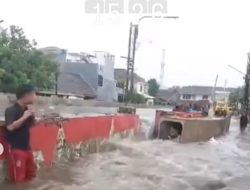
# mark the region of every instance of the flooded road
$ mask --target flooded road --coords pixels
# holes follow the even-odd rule
[[[113,142],[114,146],[112,151],[104,153],[93,154],[71,162],[61,163],[54,168],[40,171],[38,178],[31,183],[26,185],[16,186],[5,184],[0,185],[0,190],[14,190],[18,189],[23,190],[80,190],[84,189],[89,190],[220,190],[250,190],[250,128],[244,134],[240,134],[237,120],[232,120],[232,123],[229,134],[216,140],[212,139],[207,142],[184,144],[178,144],[173,142],[157,140],[152,141],[145,138],[141,139],[135,138],[118,141]],[[148,133],[154,119],[154,110],[139,110],[138,114],[140,115],[143,123],[143,132]]]

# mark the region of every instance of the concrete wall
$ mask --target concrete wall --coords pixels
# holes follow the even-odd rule
[[[114,56],[106,52],[95,52],[96,60],[98,63],[98,73],[99,75],[103,76],[103,86],[98,86],[97,93],[97,99],[101,101],[106,101],[108,102],[117,101],[118,98],[116,90],[116,82],[114,78]]]
[[[105,101],[110,102],[117,101],[118,97],[116,90],[116,84],[115,82],[110,80],[104,79],[103,84],[103,86],[102,87],[98,87],[97,94],[97,100],[101,101]]]

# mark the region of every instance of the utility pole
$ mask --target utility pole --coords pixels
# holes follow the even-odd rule
[[[134,66],[135,58],[136,44],[138,36],[139,30],[139,23],[144,19],[177,19],[180,17],[176,16],[143,16],[139,18],[137,24],[134,24],[130,23],[129,36],[128,52],[127,63],[126,85],[125,89],[126,101],[125,103],[127,103],[129,96],[132,96],[134,92]]]
[[[213,89],[212,96],[212,98],[213,104],[216,100],[216,91],[218,79],[219,76],[217,74],[216,77]]]
[[[55,83],[56,81],[55,88],[55,95],[58,95],[58,77],[59,73],[60,72],[56,71],[55,76]]]
[[[246,68],[245,83],[244,98],[244,107],[247,112],[249,109],[249,91],[250,75],[250,53],[248,53],[247,70]]]
[[[162,59],[161,63],[160,76],[159,81],[160,79],[160,87],[163,88],[164,81],[165,71],[165,49],[163,49],[162,52]]]
[[[126,104],[127,102],[129,97],[133,95],[134,89],[134,64],[136,47],[136,43],[138,35],[138,25],[134,25],[131,23],[130,22],[129,39],[128,49],[127,66],[126,83],[125,91],[126,97]]]

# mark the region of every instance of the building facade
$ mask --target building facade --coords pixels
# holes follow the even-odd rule
[[[165,103],[174,105],[183,102],[207,101],[211,102],[213,98],[214,87],[204,86],[185,86],[181,88],[180,87],[176,88],[166,89],[162,90],[158,93],[157,97],[161,103]],[[229,96],[231,92],[232,92],[236,89],[232,88],[229,88],[217,87],[215,90],[215,100],[218,101],[228,101]]]
[[[92,55],[84,53],[70,53],[65,50],[62,51],[60,48],[52,47],[47,47],[47,48],[40,49],[45,53],[53,55],[59,67],[59,73],[57,83],[57,87],[58,93],[65,94],[69,94],[83,97],[88,98],[94,98],[101,101],[106,101],[108,102],[117,101],[116,88],[116,83],[114,79],[114,56],[106,52],[96,52]]]
[[[116,89],[116,82],[114,78],[114,70],[115,60],[115,56],[107,52],[103,52],[97,51],[99,52],[94,52],[94,58],[98,64],[98,83],[97,94],[98,94],[97,98],[98,100],[109,101],[117,101],[118,97]]]
[[[216,87],[215,90],[213,87],[205,86],[185,86],[187,87],[183,87],[179,90],[180,94],[180,100],[183,101],[187,100],[190,101],[198,101],[205,100],[212,101],[213,97],[213,93],[215,97],[215,100],[223,100],[227,101],[231,92],[235,89],[231,88]]]
[[[142,95],[144,94],[148,94],[148,87],[147,83],[144,78],[140,77],[138,74],[134,73],[134,92]],[[123,88],[125,87],[126,79],[127,72],[126,69],[118,68],[116,68],[114,72],[115,74],[115,79],[117,83],[117,84],[121,84],[122,83]]]

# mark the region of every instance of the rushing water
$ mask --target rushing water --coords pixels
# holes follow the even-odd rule
[[[114,142],[113,150],[109,152],[95,154],[84,157],[73,162],[61,163],[54,168],[40,171],[38,178],[29,184],[16,186],[6,184],[0,185],[0,190],[14,190],[18,189],[23,190],[90,190],[220,190],[250,190],[250,130],[247,130],[244,134],[240,134],[237,120],[233,119],[230,131],[227,135],[218,139],[212,139],[207,142],[180,144],[168,141],[156,140],[152,141],[145,138],[132,138]],[[154,119],[154,110],[140,110],[139,113],[142,119],[144,132],[148,133]]]

